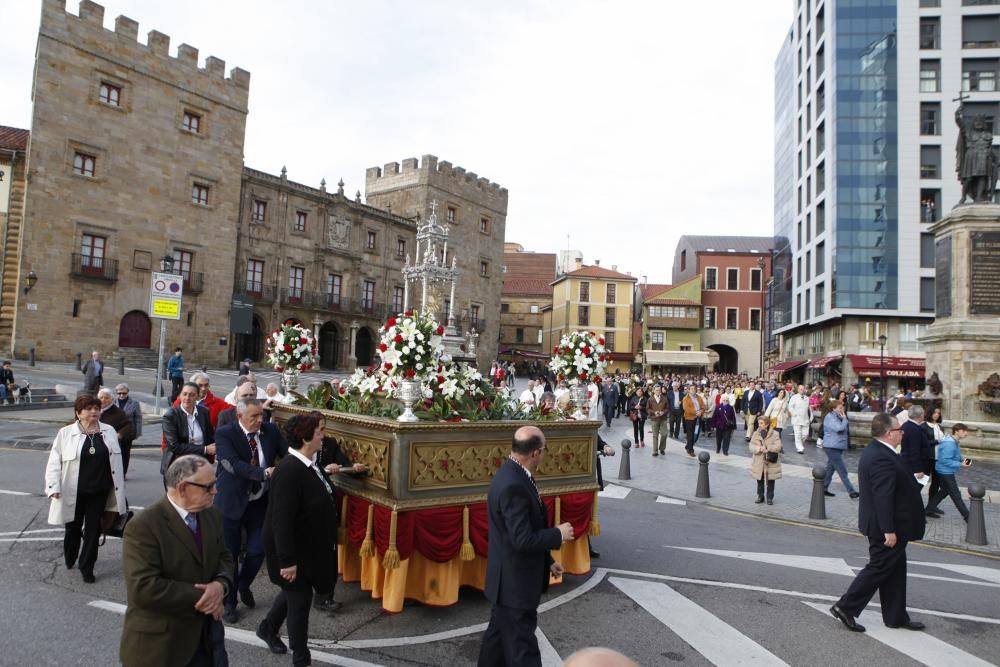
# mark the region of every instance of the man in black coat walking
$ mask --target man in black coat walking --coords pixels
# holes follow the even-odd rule
[[[866,628],[855,621],[877,591],[880,596],[883,620],[887,627],[923,630],[924,624],[910,619],[906,609],[906,545],[910,541],[923,539],[925,522],[918,481],[895,450],[901,439],[901,431],[897,418],[881,412],[873,418],[871,429],[873,440],[865,449],[859,463],[859,530],[869,538],[870,561],[858,574],[847,591],[829,611],[851,631],[864,632]]]
[[[518,429],[514,436],[511,453],[495,474],[488,493],[488,557],[485,595],[492,604],[490,621],[482,640],[478,662],[478,667],[507,666],[541,667],[541,657],[536,638],[537,610],[541,594],[548,588],[549,576],[560,577],[563,572],[562,565],[552,559],[550,551],[573,539],[573,529],[570,523],[564,523],[555,528],[548,528],[547,512],[532,475],[545,457],[545,437],[539,428],[530,426]]]

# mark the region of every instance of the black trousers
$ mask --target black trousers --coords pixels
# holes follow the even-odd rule
[[[120,442],[122,463],[123,465],[123,474],[128,472],[132,444],[132,440],[122,440]]]
[[[307,645],[309,616],[313,593],[311,587],[304,591],[281,589],[273,602],[271,607],[264,619],[269,629],[277,633],[287,618],[287,632],[294,666],[298,667],[311,664],[311,655]]]
[[[646,418],[637,417],[637,419],[633,422],[634,438],[634,443],[640,443],[644,442],[644,429]]]
[[[775,480],[769,478],[766,482],[766,498],[773,501],[774,494]],[[765,480],[761,479],[757,480],[757,495],[759,499],[765,497]]]
[[[906,541],[901,540],[893,547],[887,547],[881,536],[876,539],[869,537],[869,563],[859,572],[847,591],[836,604],[851,617],[858,617],[868,604],[877,590],[879,594],[884,624],[898,626],[906,623],[910,620],[906,610]]]
[[[696,439],[695,428],[698,420],[688,420],[683,420],[684,430],[686,437],[686,444],[685,449],[689,452],[693,452]]]
[[[670,437],[678,440],[683,422],[683,410],[679,408],[677,409],[671,409],[669,416]]]
[[[172,387],[171,391],[170,402],[172,403],[178,396],[184,383],[183,377],[178,378],[171,378]]]
[[[716,432],[717,453],[720,451],[728,455],[732,433],[734,429],[730,429],[717,429]]]
[[[74,562],[79,558],[79,568],[81,572],[92,573],[97,557],[100,534],[100,520],[108,499],[108,491],[89,494],[77,494],[74,521],[65,524],[64,547],[64,554],[67,567],[71,567]]]
[[[541,667],[541,657],[535,634],[537,623],[537,611],[511,608],[496,604],[492,606],[489,624],[484,634],[476,667]]]
[[[937,479],[940,485],[936,493],[931,497],[925,511],[932,511],[937,509],[939,505],[946,497],[950,497],[962,516],[967,520],[969,515],[969,510],[962,497],[955,475],[938,474]]]

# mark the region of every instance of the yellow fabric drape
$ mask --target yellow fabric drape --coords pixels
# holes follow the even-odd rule
[[[589,534],[594,537],[601,535],[601,529],[598,517],[598,492],[594,491],[594,498],[592,506],[592,514],[589,529]]]

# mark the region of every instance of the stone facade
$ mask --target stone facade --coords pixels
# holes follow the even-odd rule
[[[552,282],[556,277],[557,256],[553,253],[526,252],[519,244],[505,243],[502,301],[500,315],[500,349],[509,351],[501,354],[501,358],[521,363],[530,358],[525,354],[548,355],[542,344],[543,311],[552,304]]]
[[[228,332],[250,73],[235,67],[226,77],[224,61],[210,56],[200,68],[198,50],[184,43],[170,56],[168,35],[149,31],[146,45],[138,43],[138,23],[120,15],[113,31],[103,28],[104,8],[88,0],[80,2],[79,17],[66,13],[65,0],[43,0],[33,91],[34,100],[19,281],[31,270],[38,278],[33,290],[17,302],[11,342],[14,354],[23,358],[32,347],[41,359],[68,360],[77,352],[126,346],[146,347],[158,345],[158,330],[147,317],[151,273],[165,254],[186,258],[184,303],[180,321],[167,324],[168,346],[182,345],[189,360],[210,364],[225,364],[229,348],[215,334]]]
[[[382,211],[345,196],[342,182],[334,192],[327,192],[324,184],[318,189],[290,181],[285,172],[278,177],[248,168],[244,171],[235,277],[237,298],[254,303],[254,334],[234,336],[234,358],[261,359],[263,344],[262,337],[291,317],[313,330],[319,342],[320,368],[344,370],[370,365],[379,329],[389,314],[401,310],[403,283],[400,270],[415,247],[416,224],[411,220]]]
[[[368,204],[406,218],[423,219],[429,214],[433,202],[437,202],[438,221],[450,225],[448,254],[458,258],[458,268],[461,274],[457,287],[455,313],[461,327],[465,329],[476,328],[479,333],[477,352],[480,367],[488,367],[496,357],[498,348],[500,307],[503,272],[503,253],[508,197],[506,188],[431,155],[424,155],[421,159],[411,158],[368,169],[366,173],[366,200]]]
[[[0,251],[0,355],[9,354],[17,301],[22,292],[22,285],[18,282],[19,274],[20,248],[26,186],[26,157],[29,135],[27,130],[0,126],[0,241],[3,245]]]

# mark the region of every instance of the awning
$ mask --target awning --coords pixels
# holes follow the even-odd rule
[[[802,366],[810,362],[807,358],[803,360],[795,360],[783,362],[775,365],[767,369],[767,373],[782,373]]]
[[[884,360],[884,372],[887,377],[920,378],[924,377],[926,372],[926,360],[922,358],[892,357],[884,357],[852,354],[848,356],[856,375],[879,376],[882,370],[882,364]]]
[[[550,359],[552,355],[541,352],[529,350],[524,350],[513,348],[501,348],[498,352],[498,354],[508,354],[525,358],[534,359]]]
[[[808,368],[812,369],[817,368],[823,368],[835,361],[840,361],[843,357],[843,355],[833,355],[829,356],[821,357],[809,363]]]
[[[656,366],[684,366],[701,367],[710,365],[709,351],[673,351],[651,350],[643,350],[644,364]]]

